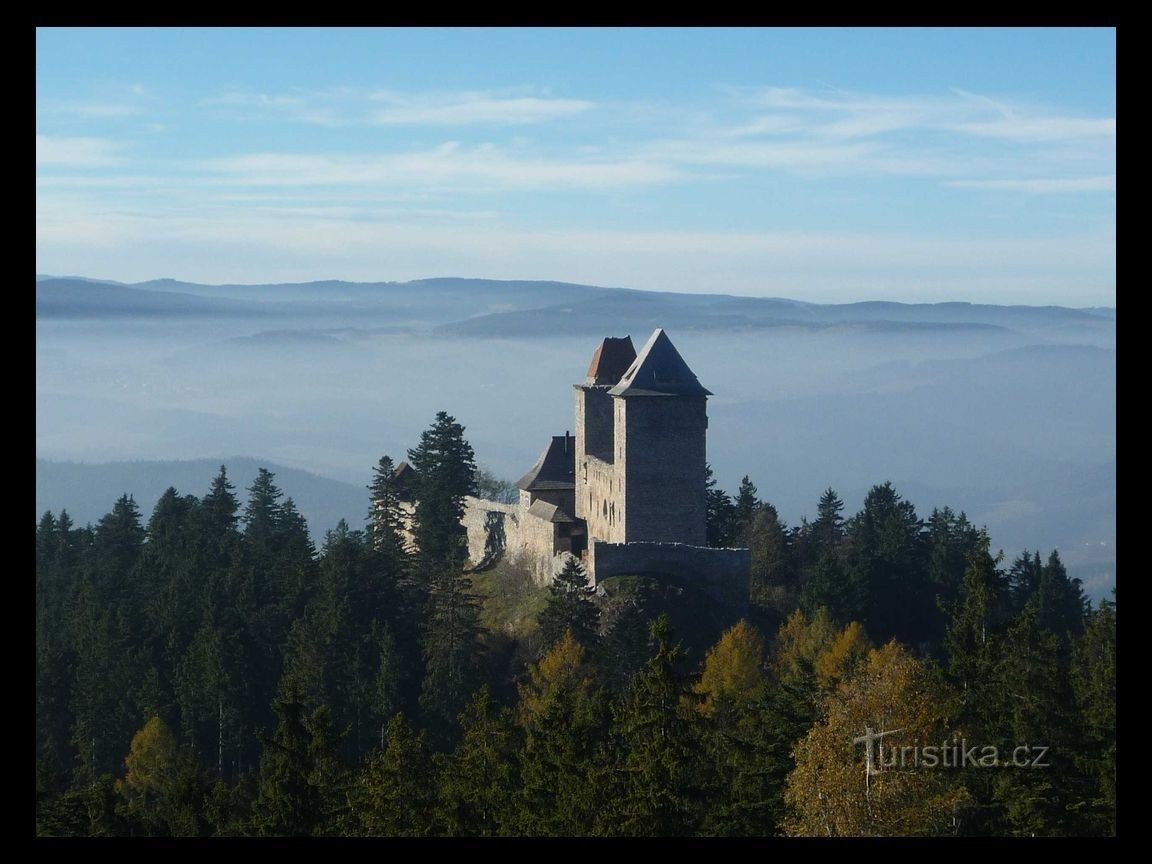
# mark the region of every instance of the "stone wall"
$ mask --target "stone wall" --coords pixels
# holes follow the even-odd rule
[[[552,578],[552,560],[555,553],[554,526],[550,522],[528,515],[527,510],[519,504],[503,504],[469,496],[465,498],[465,511],[462,523],[467,531],[470,563],[476,569],[486,569],[503,560],[530,570],[538,584],[547,584]]]
[[[613,576],[628,575],[671,575],[696,583],[719,598],[747,596],[750,567],[750,550],[745,548],[724,549],[675,543],[631,542],[626,544],[590,542],[587,563],[594,583]]]
[[[467,535],[470,566],[478,570],[488,569],[503,560],[530,570],[538,584],[547,584],[553,576],[555,551],[554,526],[550,523],[527,514],[527,508],[517,504],[505,504],[468,496],[464,499],[465,511],[461,521]],[[410,549],[414,548],[414,541],[410,530],[414,504],[402,501],[401,505],[404,521],[404,538]]]
[[[707,417],[705,397],[635,397],[615,398],[616,451],[615,469],[623,475],[626,511],[619,515],[623,533],[600,538],[616,542],[676,542],[702,546],[706,543],[706,490],[705,486]]]
[[[613,459],[614,447],[613,398],[608,395],[608,387],[581,385],[576,385],[576,434],[579,441],[577,448],[577,459],[583,454],[590,454],[610,463]]]
[[[611,542],[623,542],[625,536],[623,483],[615,465],[608,464],[591,455],[587,455],[576,465],[577,481],[577,507],[582,511],[581,516],[586,520],[588,536]]]

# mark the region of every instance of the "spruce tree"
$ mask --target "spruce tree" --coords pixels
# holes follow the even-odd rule
[[[373,549],[390,559],[397,562],[403,558],[405,550],[403,535],[404,518],[398,493],[393,478],[395,468],[392,460],[389,456],[383,455],[373,470],[373,481],[368,487],[370,491],[370,510],[367,518],[369,525],[369,537]]]
[[[549,586],[547,603],[539,618],[542,651],[547,651],[561,638],[566,630],[571,630],[574,638],[587,649],[594,648],[598,639],[599,621],[599,609],[591,595],[588,577],[584,567],[576,557],[569,556]]]
[[[477,683],[481,648],[478,598],[472,592],[472,581],[464,574],[445,569],[434,579],[428,600],[428,616],[423,639],[425,667],[420,703],[434,740],[441,743],[450,737],[453,723]]]
[[[422,433],[420,443],[408,452],[409,461],[416,473],[416,503],[413,520],[413,532],[425,578],[429,581],[446,568],[454,570],[460,569],[467,557],[466,536],[461,521],[464,511],[464,497],[476,493],[475,480],[476,468],[473,449],[463,436],[464,428],[445,412],[439,412],[433,425]]]
[[[666,614],[662,614],[652,625],[651,633],[657,644],[656,652],[634,679],[628,691],[615,708],[612,729],[617,754],[623,768],[614,817],[619,833],[629,836],[684,836],[694,833],[699,817],[699,794],[696,786],[700,773],[696,713],[686,706],[687,688],[680,668],[683,656],[680,646],[672,643],[673,633]]]

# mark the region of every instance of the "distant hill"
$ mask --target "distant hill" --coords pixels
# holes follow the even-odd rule
[[[1111,327],[1116,310],[953,303],[913,304],[873,301],[848,304],[818,304],[786,299],[644,291],[547,281],[440,278],[400,282],[357,283],[340,281],[255,285],[202,285],[163,278],[130,286],[82,279],[37,277],[37,316],[43,318],[108,317],[300,315],[333,326],[379,326],[415,328],[450,337],[536,337],[647,331],[659,326],[681,332],[793,327],[812,328],[847,327],[869,331],[956,331],[1055,330],[1068,327]]]
[[[149,317],[177,316],[218,317],[253,313],[257,308],[231,300],[205,297],[182,293],[165,293],[82,279],[42,279],[36,283],[36,313],[38,318]]]
[[[126,493],[133,495],[145,521],[165,490],[172,485],[182,494],[205,495],[223,463],[243,508],[247,491],[261,466],[274,473],[276,484],[296,503],[317,543],[344,517],[352,529],[363,529],[368,508],[368,489],[307,472],[248,457],[230,457],[222,459],[88,463],[36,460],[36,510],[38,519],[47,509],[56,513],[65,508],[77,526],[94,522],[110,511],[116,499]]]

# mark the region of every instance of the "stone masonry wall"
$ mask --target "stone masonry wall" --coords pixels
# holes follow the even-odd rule
[[[589,545],[588,559],[589,571],[595,583],[613,576],[626,575],[673,575],[697,582],[720,597],[746,595],[750,568],[750,549],[724,549],[673,543],[633,542],[622,544],[595,542]]]
[[[626,510],[622,518],[623,535],[600,538],[616,542],[625,541],[677,542],[703,546],[706,542],[706,493],[705,484],[707,419],[705,397],[628,397],[616,399],[616,470],[623,473]]]
[[[503,560],[530,569],[538,584],[546,584],[552,577],[552,559],[554,555],[554,531],[552,523],[530,516],[521,504],[503,504],[469,496],[465,498],[465,511],[462,523],[467,531],[470,563],[474,567],[485,568]]]
[[[623,501],[624,497],[621,476],[614,465],[604,463],[596,457],[589,455],[575,466],[578,478],[577,497],[577,506],[582,508],[587,527],[588,536],[611,542],[622,542],[625,538],[624,510]]]
[[[517,504],[505,504],[468,496],[464,499],[465,511],[461,521],[467,535],[470,567],[481,569],[487,569],[502,560],[529,569],[539,585],[548,584],[553,577],[554,557],[554,533],[552,524],[527,514],[527,508]],[[404,538],[409,548],[415,547],[410,528],[415,505],[408,502],[401,502],[404,524]]]

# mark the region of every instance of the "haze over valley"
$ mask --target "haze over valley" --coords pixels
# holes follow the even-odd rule
[[[733,492],[746,473],[790,525],[813,516],[821,492],[831,485],[854,513],[870,486],[889,479],[925,519],[937,505],[965,511],[1009,555],[1055,547],[1092,597],[1106,596],[1115,580],[1115,313],[1114,309],[872,302],[826,306],[785,299],[652,292],[550,282],[438,279],[401,283],[320,282],[277,285],[203,285],[165,280],[134,284],[42,276],[37,278],[37,514],[66,507],[80,523],[99,518],[123,490],[134,493],[146,514],[169,483],[186,483],[179,491],[203,495],[218,463],[225,460],[238,487],[248,486],[259,463],[275,471],[319,538],[343,516],[356,528],[364,521],[371,468],[383,453],[400,461],[439,409],[463,422],[482,466],[511,481],[528,469],[552,436],[572,426],[573,390],[601,337],[630,334],[638,344],[663,326],[713,397],[709,404],[708,456],[720,486]],[[172,461],[203,460],[174,469]]]

